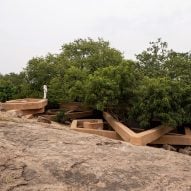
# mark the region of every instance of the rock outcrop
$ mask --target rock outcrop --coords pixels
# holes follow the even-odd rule
[[[139,146],[134,146],[120,141],[116,141],[94,135],[90,135],[77,132],[71,130],[67,127],[51,124],[40,123],[33,121],[18,119],[15,121],[5,120],[5,118],[0,118],[0,190],[15,191],[34,191],[38,190],[43,191],[80,191],[78,190],[87,191],[102,191],[106,190],[111,191],[134,191],[145,190],[156,191],[160,190],[177,191],[191,191],[191,160],[190,156],[155,148]]]

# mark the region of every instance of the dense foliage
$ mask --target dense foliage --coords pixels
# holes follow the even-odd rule
[[[43,84],[48,84],[48,97],[50,105],[54,106],[61,102],[65,102],[76,101],[85,103],[98,110],[109,110],[113,112],[120,118],[124,120],[132,119],[138,123],[141,127],[149,128],[154,120],[156,120],[176,126],[181,126],[191,124],[191,53],[179,53],[172,50],[168,50],[167,43],[163,42],[159,39],[155,42],[151,42],[149,48],[136,56],[136,61],[126,60],[120,51],[110,47],[110,44],[102,39],[95,41],[91,39],[79,39],[71,43],[63,44],[60,54],[49,54],[44,57],[40,57],[32,58],[28,63],[25,69],[19,74],[12,73],[4,75],[0,75],[0,101],[5,101],[10,99],[28,97],[42,97],[42,88]]]

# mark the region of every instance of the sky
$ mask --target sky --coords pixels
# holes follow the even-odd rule
[[[4,74],[12,72],[18,72],[22,71],[32,57],[41,56],[45,56],[49,53],[59,53],[62,45],[79,38],[85,38],[89,37],[96,40],[99,37],[110,42],[111,46],[119,50],[124,53],[125,58],[131,59],[135,59],[135,55],[141,52],[147,48],[150,41],[154,41],[160,37],[164,41],[168,42],[169,48],[182,52],[186,52],[191,50],[191,0],[0,0],[0,73]]]

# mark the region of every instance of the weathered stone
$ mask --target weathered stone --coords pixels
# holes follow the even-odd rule
[[[165,150],[174,151],[178,150],[174,147],[170,145],[166,144],[164,144],[163,147]]]
[[[141,190],[148,191],[159,191],[163,190],[174,191],[191,191],[191,160],[190,156],[155,148],[144,146],[139,147],[123,142],[100,137],[98,136],[75,132],[64,126],[52,124],[49,125],[32,121],[22,122],[23,119],[18,119],[17,122],[4,121],[0,120],[0,191],[10,190],[15,191],[51,191],[49,190],[61,191],[135,191]]]
[[[50,125],[51,122],[52,121],[44,117],[40,116],[39,115],[37,121],[40,122],[45,123],[49,123]]]
[[[18,110],[10,110],[6,112],[8,116],[9,115],[11,117],[16,117],[21,118],[22,116],[22,112]]]
[[[23,118],[30,119],[34,118],[33,114],[30,114],[23,116]]]
[[[179,152],[183,154],[190,155],[191,157],[191,150],[186,148],[182,149],[184,148],[180,148],[179,151]]]

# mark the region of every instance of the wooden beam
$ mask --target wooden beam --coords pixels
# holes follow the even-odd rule
[[[121,136],[124,141],[129,142],[135,145],[145,145],[154,141],[155,140],[156,140],[163,135],[173,130],[173,128],[168,126],[162,125],[157,127],[140,133],[136,133],[134,132],[126,126],[114,119],[109,113],[105,112],[103,112],[103,116],[105,119],[117,133]]]
[[[162,144],[177,145],[186,145],[191,146],[191,136],[189,135],[163,135],[163,136],[156,140],[150,143],[151,144]]]

